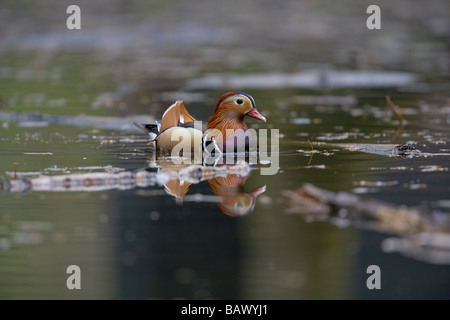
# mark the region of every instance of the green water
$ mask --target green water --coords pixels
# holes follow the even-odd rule
[[[218,3],[169,1],[164,4],[114,1],[107,7],[82,2],[82,29],[74,32],[65,28],[65,2],[47,1],[37,4],[7,1],[0,36],[0,181],[97,172],[141,172],[153,162],[162,168],[168,163],[155,156],[146,142],[146,136],[133,129],[127,117],[145,115],[158,119],[175,100],[183,99],[189,111],[197,118],[207,122],[220,95],[233,89],[250,93],[267,120],[266,125],[248,118],[248,127],[280,129],[279,172],[270,176],[261,175],[258,164],[239,190],[243,194],[265,185],[265,191],[255,198],[252,209],[245,216],[235,217],[224,214],[208,181],[191,184],[184,201],[177,201],[159,184],[79,191],[27,189],[19,193],[4,187],[0,195],[0,299],[175,299],[327,299],[428,298],[449,299],[448,239],[439,250],[387,252],[385,239],[410,239],[412,232],[396,232],[383,225],[349,216],[342,210],[339,215],[326,217],[291,213],[280,195],[283,190],[296,190],[307,182],[328,191],[352,193],[367,202],[379,200],[397,207],[421,207],[423,213],[436,209],[442,217],[448,217],[450,177],[448,171],[449,135],[449,72],[447,3],[433,0],[424,10],[400,3],[380,3],[383,14],[382,31],[368,31],[365,25],[367,3],[332,5],[324,1],[239,3],[240,11]],[[310,70],[358,71],[370,78],[370,70],[407,72],[416,78],[406,86],[347,86],[279,87],[268,82],[266,87],[250,81],[237,88],[211,82],[193,89],[192,80],[214,75],[240,79],[239,75],[301,74]],[[381,154],[349,150],[341,144],[398,145],[410,142],[426,156],[399,158]],[[382,290],[369,290],[366,286],[368,265],[379,265],[382,275]],[[66,284],[70,264],[81,268],[81,290],[69,290]],[[406,121],[402,126],[386,103],[387,94],[399,106]],[[74,125],[62,124],[81,114],[98,117],[99,125],[74,121]],[[446,219],[436,224],[448,235]],[[24,118],[6,119],[19,112]],[[39,114],[56,116],[42,121]]]

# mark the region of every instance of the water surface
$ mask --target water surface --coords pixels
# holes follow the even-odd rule
[[[366,4],[339,6],[320,1],[282,4],[245,2],[239,12],[218,4],[201,3],[202,11],[171,0],[164,4],[114,1],[106,10],[82,1],[83,27],[77,34],[65,29],[64,5],[51,0],[41,4],[15,5],[11,1],[2,13],[8,26],[1,31],[0,74],[0,273],[0,298],[5,299],[375,299],[449,298],[450,271],[449,230],[449,139],[450,107],[449,103],[448,4],[433,0],[426,10],[397,3],[382,3],[383,29],[372,34],[364,25]],[[133,121],[147,122],[158,118],[175,100],[182,99],[193,116],[207,122],[219,97],[229,90],[243,90],[253,95],[259,111],[268,119],[266,125],[249,118],[246,123],[253,128],[279,129],[279,171],[274,175],[261,175],[261,164],[224,169],[212,167],[180,171],[166,158],[154,153],[147,144],[147,137],[133,126]],[[307,183],[346,201],[326,207],[329,211],[311,211],[297,191]],[[81,270],[81,290],[68,290],[66,285],[68,265],[78,265]],[[381,290],[369,290],[366,285],[369,265],[381,267]],[[393,211],[375,214],[348,206],[349,198],[360,204],[387,206]],[[399,119],[385,97],[389,96],[404,119]],[[314,209],[330,203],[314,203]]]

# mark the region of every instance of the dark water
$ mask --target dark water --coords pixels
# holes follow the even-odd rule
[[[382,30],[370,31],[365,27],[367,2],[334,4],[323,1],[239,2],[239,11],[233,6],[207,2],[99,2],[95,5],[82,1],[82,30],[67,31],[64,1],[45,1],[35,4],[7,1],[2,12],[0,66],[0,178],[0,299],[211,299],[446,299],[450,298],[449,147],[450,102],[449,7],[445,1],[431,1],[416,7],[402,1],[381,2]],[[182,99],[193,116],[207,122],[219,97],[228,90],[243,90],[253,95],[259,111],[268,119],[266,125],[249,118],[249,127],[279,129],[279,171],[274,175],[261,175],[262,164],[253,165],[251,172],[237,170],[219,178],[219,171],[211,178],[194,176],[184,197],[174,197],[175,183],[167,184],[170,161],[153,153],[145,136],[133,128],[132,121],[157,119],[174,100]],[[292,194],[288,201],[284,195],[307,184],[344,196],[355,195],[362,206],[357,211],[341,203],[331,205],[329,213],[305,211],[306,200]],[[66,285],[68,265],[79,265],[81,272],[81,290],[69,290]],[[380,266],[381,289],[367,289],[369,265]],[[373,214],[364,210],[373,204],[390,206],[394,211]],[[389,95],[404,119],[400,121],[385,99]],[[407,153],[399,155],[397,146],[406,144]],[[225,180],[232,186],[227,188],[217,186]]]

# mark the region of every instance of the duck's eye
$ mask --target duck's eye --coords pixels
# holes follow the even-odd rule
[[[241,99],[239,98],[235,100],[235,102],[237,105],[241,105],[245,102]]]

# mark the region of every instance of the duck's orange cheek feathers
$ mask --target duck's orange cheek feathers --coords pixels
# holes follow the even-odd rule
[[[184,149],[183,151],[188,152],[194,151],[196,145],[201,147],[202,137],[203,135],[201,131],[193,128],[188,128],[174,127],[166,130],[161,134],[157,137],[156,141],[158,149],[170,151],[174,149],[180,151]]]

